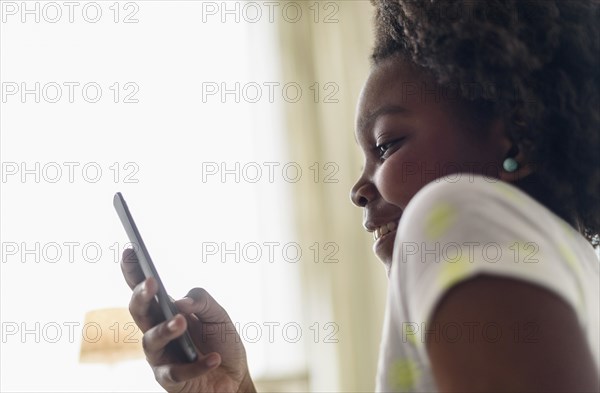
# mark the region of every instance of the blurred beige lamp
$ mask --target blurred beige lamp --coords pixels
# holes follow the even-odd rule
[[[82,337],[79,362],[82,363],[114,363],[125,360],[136,359],[145,357],[142,347],[142,333],[133,320],[127,308],[104,308],[90,311],[86,313],[85,320],[82,331]]]

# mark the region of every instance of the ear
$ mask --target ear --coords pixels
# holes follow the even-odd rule
[[[490,132],[496,146],[497,146],[498,174],[499,179],[503,181],[513,183],[523,179],[534,172],[533,164],[528,160],[527,151],[527,147],[521,144],[515,146],[515,142],[514,143],[508,135],[506,123],[502,120],[498,119],[493,122]],[[506,171],[503,166],[505,160],[509,157],[515,159],[518,165],[517,169],[512,172]],[[510,154],[516,148],[518,152],[515,156]]]

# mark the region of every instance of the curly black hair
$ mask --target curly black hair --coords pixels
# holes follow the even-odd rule
[[[434,78],[441,87],[448,86],[458,92],[461,101],[480,109],[477,116],[503,119],[514,143],[525,148],[526,155],[535,165],[537,179],[549,189],[568,220],[596,247],[600,228],[600,9],[598,1],[586,0],[521,0],[370,0],[375,7],[375,44],[371,58],[373,67],[391,56],[399,56]],[[473,94],[473,83],[487,87],[482,94]]]

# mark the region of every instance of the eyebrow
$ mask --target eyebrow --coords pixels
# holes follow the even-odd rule
[[[400,114],[407,115],[410,111],[406,108],[401,106],[395,105],[386,105],[372,112],[365,117],[359,121],[359,130],[363,130],[367,127],[374,123],[377,118],[383,115],[394,114]]]

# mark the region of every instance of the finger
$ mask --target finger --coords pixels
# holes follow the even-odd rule
[[[170,364],[153,367],[156,379],[162,386],[174,383],[181,383],[201,376],[218,367],[221,363],[221,358],[219,354],[215,352],[202,357],[192,363],[176,364]]]
[[[160,360],[164,355],[167,344],[183,334],[187,327],[187,321],[182,315],[178,314],[168,321],[165,321],[149,329],[144,335],[142,339],[142,345],[148,361],[152,365],[159,364]]]
[[[200,321],[207,322],[230,322],[230,318],[224,308],[220,306],[206,290],[202,288],[193,288],[183,299],[176,301],[176,305],[181,312],[196,315]]]
[[[133,289],[141,282],[143,281],[145,277],[142,271],[140,266],[136,255],[133,249],[128,248],[124,250],[121,261],[120,265],[121,265],[122,272],[128,285]]]
[[[156,303],[153,297],[157,294],[158,286],[156,280],[153,278],[149,278],[135,286],[129,305],[129,310],[132,317],[138,326],[144,333],[162,320],[159,317],[160,314]]]

